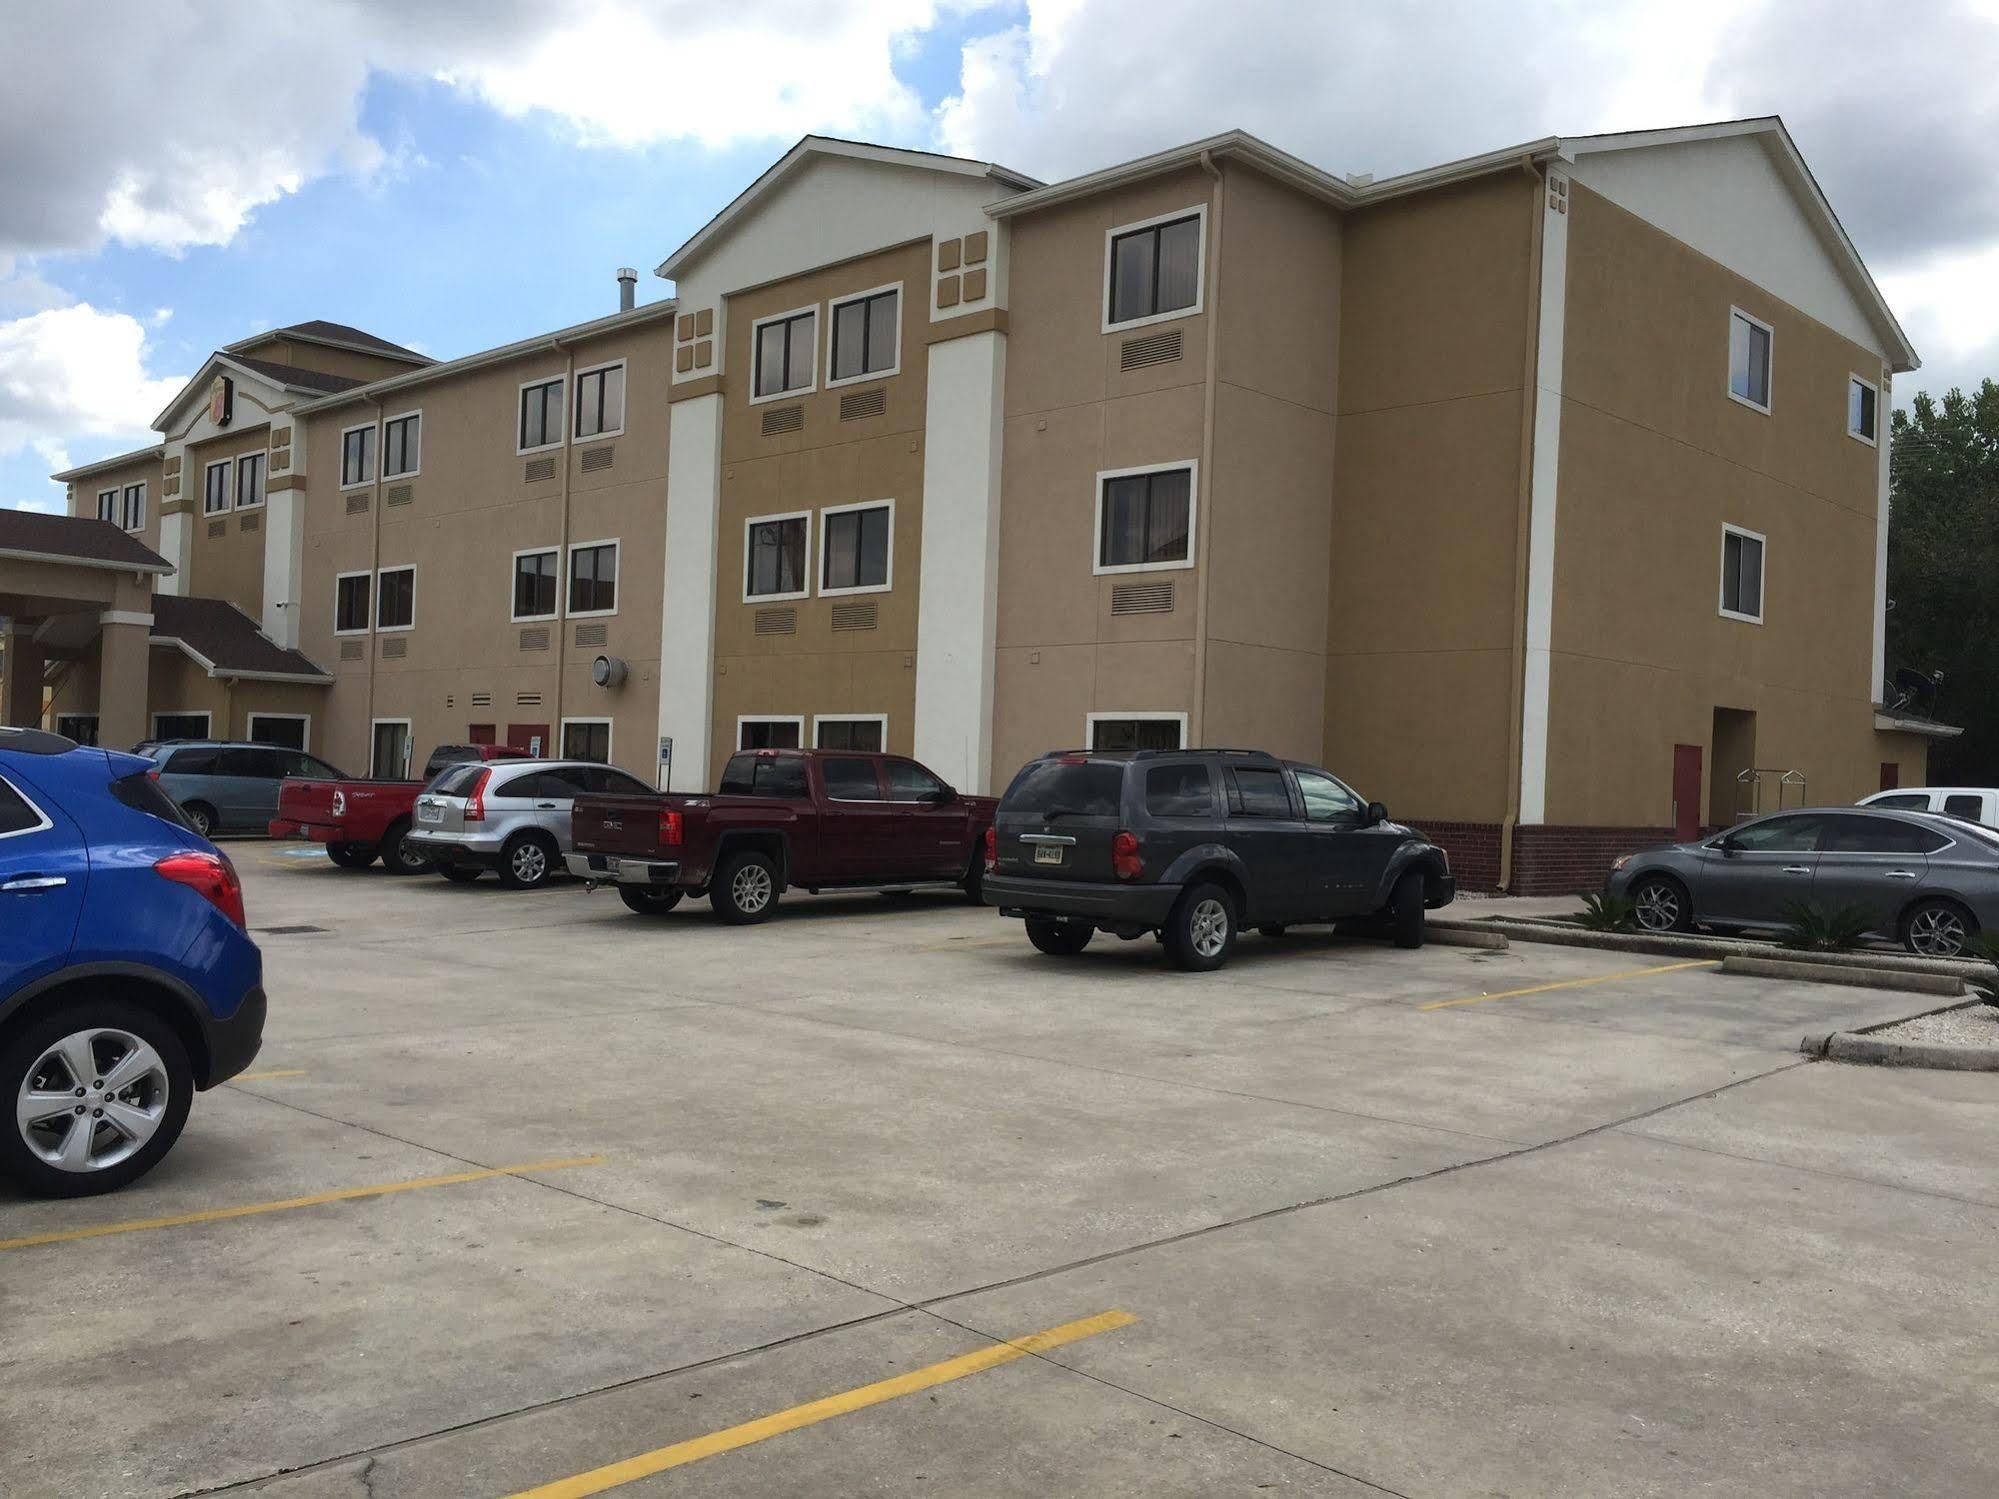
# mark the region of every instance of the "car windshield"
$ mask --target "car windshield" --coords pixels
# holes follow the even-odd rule
[[[1064,815],[1093,816],[1117,816],[1120,805],[1124,768],[1120,762],[1089,761],[1069,757],[1036,761],[1024,768],[1006,794],[1002,809],[1009,813],[1038,814],[1046,818]]]

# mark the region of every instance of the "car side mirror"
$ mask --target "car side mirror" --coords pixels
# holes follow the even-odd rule
[[[929,795],[926,799],[934,805],[947,805],[956,801],[958,795],[954,788],[945,786]]]
[[[1373,801],[1367,804],[1366,815],[1366,822],[1368,826],[1380,825],[1388,820],[1388,810],[1384,804],[1378,801]]]
[[[1717,840],[1716,847],[1726,856],[1734,856],[1739,850],[1740,845],[1735,840],[1732,835],[1724,835]]]

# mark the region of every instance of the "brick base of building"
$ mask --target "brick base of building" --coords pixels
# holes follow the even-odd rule
[[[1515,828],[1510,894],[1525,896],[1561,895],[1600,889],[1613,859],[1622,853],[1674,841],[1674,829],[1659,827],[1626,827],[1523,825]],[[1500,825],[1495,822],[1456,822],[1415,819],[1410,823],[1447,851],[1461,891],[1496,891],[1500,876]]]

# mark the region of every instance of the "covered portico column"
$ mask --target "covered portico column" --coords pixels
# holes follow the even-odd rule
[[[148,736],[148,681],[152,614],[125,610],[106,610],[99,615],[100,651],[98,743],[108,748],[128,749]]]
[[[40,727],[42,720],[46,655],[40,643],[33,638],[31,631],[36,622],[16,618],[9,621],[4,640],[4,701],[0,701],[0,723],[14,727]]]

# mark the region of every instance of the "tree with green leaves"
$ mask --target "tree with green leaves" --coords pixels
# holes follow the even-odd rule
[[[1889,665],[1943,673],[1936,717],[1965,728],[1961,738],[1933,743],[1929,763],[1930,784],[1999,785],[1999,550],[1999,384],[1988,378],[1971,394],[1954,388],[1940,400],[1917,392],[1912,411],[1897,409],[1892,418],[1891,521],[1889,538],[1887,642]]]

